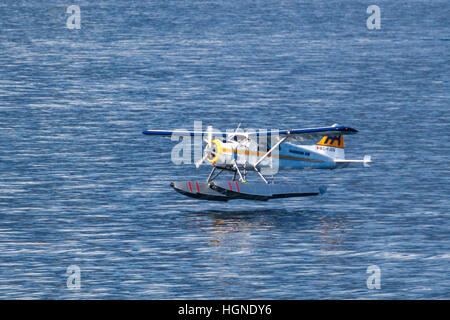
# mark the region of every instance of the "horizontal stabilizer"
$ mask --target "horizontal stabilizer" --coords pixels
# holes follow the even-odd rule
[[[373,161],[371,161],[371,156],[369,155],[365,155],[363,161],[364,166],[366,167],[370,167],[369,163]]]
[[[362,164],[366,167],[370,167],[369,163],[373,161],[371,161],[371,156],[366,154],[362,160],[351,160],[339,159],[335,159],[334,162],[339,163],[364,163]]]

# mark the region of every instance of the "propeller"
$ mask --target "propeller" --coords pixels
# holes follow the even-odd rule
[[[212,151],[212,126],[208,126],[207,129],[207,135],[205,139],[204,140],[207,144],[204,150],[204,156],[199,160],[195,163],[196,168],[200,168],[199,167],[210,155]]]

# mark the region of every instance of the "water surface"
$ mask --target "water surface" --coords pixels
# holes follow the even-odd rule
[[[67,2],[51,0],[44,3],[4,0],[0,7],[0,298],[79,299],[172,299],[176,298],[309,299],[431,299],[450,298],[449,191],[449,46],[448,1],[375,1],[382,11],[381,30],[368,30],[366,25],[368,1],[95,1],[77,1],[81,9],[81,30],[67,29]],[[238,201],[219,203],[192,200],[176,193],[168,186],[171,180],[205,179],[210,167],[174,166],[169,159],[174,142],[160,137],[153,138],[140,134],[146,128],[193,128],[194,119],[224,130],[240,124],[244,128],[300,128],[340,123],[361,131],[345,140],[348,158],[372,155],[373,167],[319,172],[281,172],[278,182],[327,184],[329,188],[325,196],[264,202]],[[67,266],[78,265],[81,270],[81,290],[67,290]],[[369,290],[366,284],[370,264],[381,268],[381,290]]]

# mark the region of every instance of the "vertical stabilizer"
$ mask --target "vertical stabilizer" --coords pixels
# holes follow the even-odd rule
[[[337,135],[339,136],[324,136],[317,144],[317,145],[334,147],[339,148],[344,148],[344,139],[342,135]]]
[[[320,141],[316,143],[316,151],[330,157],[334,158],[345,159],[344,144],[344,139],[342,135],[338,135],[336,136],[324,136]]]

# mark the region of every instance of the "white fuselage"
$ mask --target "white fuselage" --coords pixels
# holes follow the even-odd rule
[[[259,167],[263,168],[265,167],[281,169],[333,169],[347,167],[349,163],[344,163],[334,162],[338,159],[345,159],[344,149],[334,147],[315,145],[298,145],[286,142],[280,145],[280,147],[275,150],[266,157],[259,163]],[[236,163],[240,168],[244,167],[248,170],[253,170],[253,165],[259,161],[267,152],[269,148],[261,150],[256,145],[234,142],[220,142],[215,140],[214,150],[216,156],[211,163],[216,166],[230,168]]]
[[[349,165],[346,163],[336,163],[335,159],[345,159],[344,149],[340,148],[316,145],[297,145],[289,143],[283,143],[279,151],[279,168],[288,169],[288,168],[297,169],[330,169],[343,168]]]

